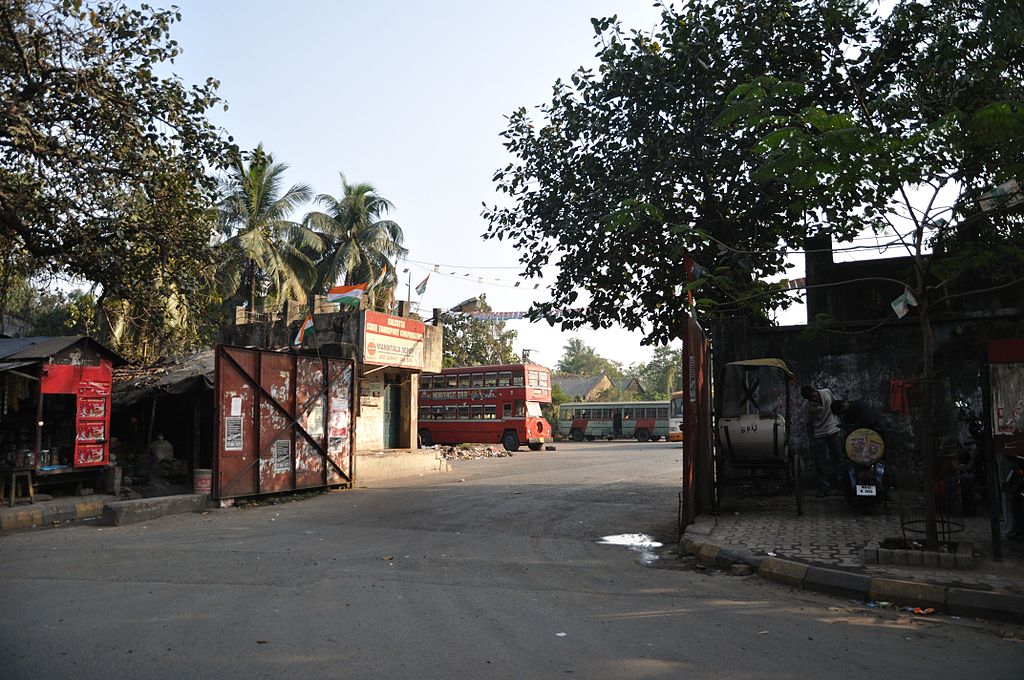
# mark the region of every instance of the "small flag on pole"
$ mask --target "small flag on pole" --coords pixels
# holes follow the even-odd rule
[[[418,296],[419,295],[423,295],[426,289],[429,278],[429,273],[423,281],[419,283],[415,289]]]
[[[358,306],[360,300],[365,293],[368,285],[364,283],[354,286],[336,286],[331,288],[328,293],[327,298],[328,302],[342,304],[355,307]]]
[[[293,346],[301,346],[305,338],[307,331],[314,332],[314,323],[311,314],[307,313],[307,314],[296,335],[293,341]]]

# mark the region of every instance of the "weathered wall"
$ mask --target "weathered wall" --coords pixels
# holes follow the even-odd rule
[[[361,451],[373,449],[382,449],[384,445],[384,431],[383,376],[360,378],[358,382],[359,392],[358,400],[359,404],[358,416],[356,422],[356,450]],[[361,472],[357,466],[357,474]]]
[[[921,331],[917,317],[899,320],[880,327],[849,325],[841,332],[812,331],[806,326],[750,329],[742,319],[717,322],[713,325],[715,376],[719,380],[725,363],[745,359],[775,357],[784,359],[796,376],[795,421],[790,429],[792,446],[805,450],[807,446],[804,400],[798,395],[799,385],[809,384],[830,389],[838,399],[864,399],[880,412],[897,435],[912,438],[914,423],[888,411],[890,383],[893,378],[912,379],[922,371],[922,348]],[[949,389],[942,395],[950,405],[957,399],[967,399],[978,413],[981,409],[980,370],[984,360],[984,344],[991,339],[1024,336],[1024,316],[1009,314],[1004,316],[983,315],[935,320],[934,325],[936,377],[947,380]],[[937,423],[941,428],[953,424]]]

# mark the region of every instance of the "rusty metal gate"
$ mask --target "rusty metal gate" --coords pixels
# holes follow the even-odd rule
[[[683,370],[686,382],[683,387],[683,427],[682,486],[679,497],[679,526],[680,534],[700,512],[709,510],[713,501],[714,474],[713,449],[714,440],[713,435],[711,388],[712,372],[710,344],[703,330],[691,315],[685,314],[685,335],[683,339]]]
[[[351,486],[353,481],[354,397],[354,366],[352,360],[220,345],[216,351],[216,438],[212,494],[219,499],[329,486]]]

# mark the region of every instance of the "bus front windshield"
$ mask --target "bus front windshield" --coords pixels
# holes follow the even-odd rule
[[[682,396],[676,396],[671,399],[670,404],[670,415],[673,417],[681,417],[683,413],[683,400]]]
[[[526,401],[526,412],[528,416],[535,417],[541,417],[542,415],[541,407],[539,402],[531,401]]]

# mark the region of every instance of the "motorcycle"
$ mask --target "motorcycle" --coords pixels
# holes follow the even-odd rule
[[[843,450],[845,455],[843,475],[844,487],[843,491],[849,503],[868,507],[878,501],[887,502],[885,451],[886,443],[884,432],[875,419],[871,418],[867,407],[859,402],[845,402],[837,400],[832,403],[832,411],[840,418],[843,425]]]

